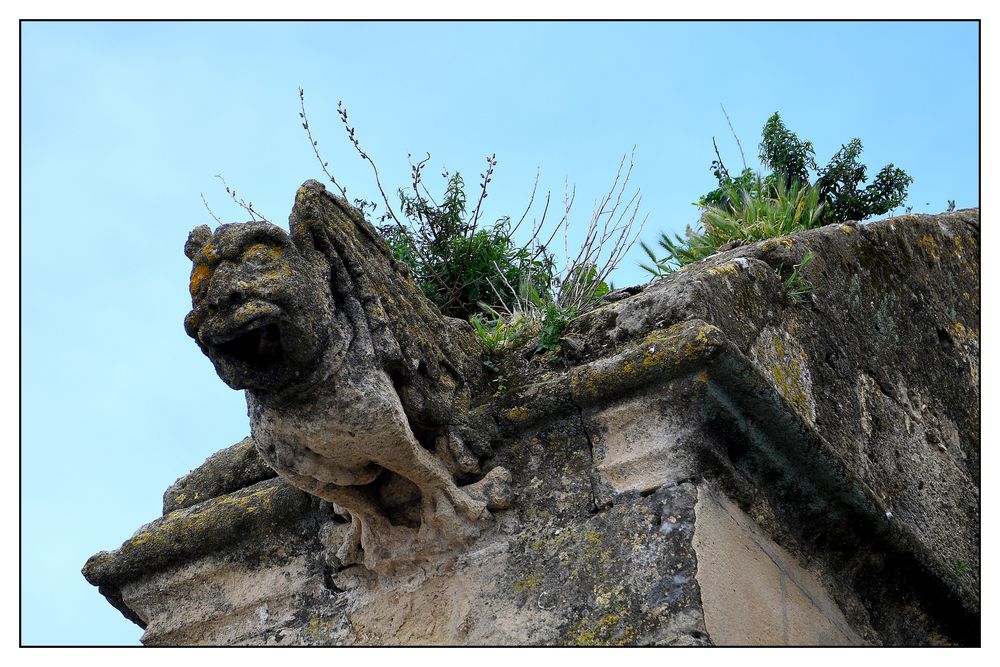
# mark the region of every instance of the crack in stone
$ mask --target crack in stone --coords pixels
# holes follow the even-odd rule
[[[587,440],[591,463],[588,475],[590,486],[591,507],[590,511],[593,515],[600,511],[600,507],[597,501],[597,490],[595,476],[597,475],[593,439],[589,431],[588,431],[583,409],[571,397],[570,400],[572,404],[577,411],[579,418],[581,430]],[[608,506],[614,503],[609,502]]]

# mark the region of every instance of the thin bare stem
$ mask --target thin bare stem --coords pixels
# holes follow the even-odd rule
[[[209,205],[203,194],[204,193],[200,193],[201,198],[206,209],[214,220],[219,224],[223,224],[219,217],[215,214]]]
[[[744,170],[748,169],[743,150],[738,136],[733,128],[732,124],[726,111],[724,106],[720,103],[720,106],[725,116],[730,129],[736,141],[741,155],[741,159],[743,164]]]
[[[726,179],[730,179],[729,172],[725,166],[716,143],[715,137],[713,135],[712,140],[713,146],[718,162],[721,173],[724,174]]]
[[[378,189],[386,206],[387,210],[395,222],[402,228],[403,226],[396,215],[389,201],[381,182],[378,169],[371,157],[361,148],[358,140],[355,135],[355,129],[349,125],[347,109],[343,107],[342,100],[338,104],[338,112],[345,127],[349,138],[359,154],[362,158],[369,163],[373,171]]]
[[[339,190],[342,196],[346,199],[347,197],[346,189],[340,186],[332,174],[328,171],[328,162],[324,161],[318,150],[318,142],[313,138],[307,116],[304,101],[304,89],[299,87],[300,105],[300,117],[302,120],[302,125],[306,132],[312,149],[324,172],[333,185]]]
[[[486,158],[488,167],[485,173],[480,175],[482,179],[480,186],[481,190],[480,195],[475,208],[471,217],[471,224],[465,232],[467,246],[467,250],[462,264],[460,268],[461,273],[465,273],[465,270],[471,261],[475,235],[477,231],[483,202],[488,195],[488,184],[491,182],[493,170],[497,162],[495,152]]]
[[[472,216],[472,226],[475,228],[481,213],[481,208],[483,201],[488,195],[487,188],[492,179],[493,170],[497,162],[494,153],[486,158],[488,166],[485,174],[480,174],[482,181],[480,186],[481,192]]]
[[[556,302],[563,308],[581,311],[590,306],[596,298],[596,291],[606,280],[635,243],[645,223],[645,218],[635,232],[635,224],[641,200],[638,190],[623,204],[624,195],[634,163],[634,150],[627,169],[623,157],[612,185],[605,196],[598,200],[584,239],[575,258],[567,263],[562,273]],[[568,234],[564,231],[564,245],[568,248]]]
[[[225,188],[225,190],[231,197],[236,204],[248,212],[251,216],[251,220],[256,222],[258,218],[262,221],[270,223],[271,221],[261,214],[255,209],[253,207],[252,202],[247,202],[241,198],[238,197],[236,191],[230,187],[221,174],[217,174],[215,177],[221,180]]]
[[[380,176],[377,166],[371,158],[361,147],[359,141],[356,137],[354,128],[348,124],[348,111],[339,100],[338,105],[338,112],[348,134],[348,137],[361,157],[368,162],[372,169],[378,189],[385,205],[387,213],[393,220],[401,231],[405,234],[410,233],[406,226],[402,223],[390,204],[384,188],[381,183]],[[433,264],[420,248],[420,243],[412,245],[422,263],[431,273],[432,277],[439,286],[446,291],[449,297],[448,304],[456,299],[456,289],[441,277],[434,268]]]
[[[543,231],[549,206],[551,193],[547,193],[546,198],[546,202],[542,217],[536,226],[533,220],[533,235],[523,247],[532,248],[532,254],[529,261],[533,262],[544,252],[545,252],[560,229],[567,221],[570,209],[575,198],[575,186],[574,186],[572,199],[568,195],[568,178],[567,180],[567,193],[564,197],[564,214],[559,223],[557,223],[552,232],[545,242],[540,244],[537,241],[538,235]]]
[[[540,173],[540,168],[536,168],[536,175],[527,207],[516,225],[512,228],[506,238],[509,240],[517,230],[526,218],[533,204],[537,189]]]
[[[435,208],[437,204],[430,192],[422,182],[422,170],[431,157],[428,152],[425,158],[419,161],[415,164],[412,162],[411,155],[407,155],[411,166],[411,177],[414,194],[419,197],[419,189],[423,189],[427,199]]]
[[[551,193],[546,193],[546,200],[540,221],[533,218],[532,225],[532,235],[522,247],[532,249],[532,255],[529,261],[533,262],[543,250],[544,251],[553,238],[551,237],[542,245],[537,244],[537,237],[544,227],[546,220],[551,198]],[[556,230],[559,230],[557,225]]]

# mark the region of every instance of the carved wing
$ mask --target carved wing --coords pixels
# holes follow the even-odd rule
[[[469,406],[471,397],[482,381],[481,349],[469,324],[443,315],[423,294],[405,265],[393,258],[386,242],[356,208],[326,190],[325,185],[310,179],[299,188],[289,223],[292,239],[301,252],[318,251],[326,257],[331,267],[331,287],[337,306],[345,311],[370,354],[393,377],[409,418],[425,427],[448,424]]]

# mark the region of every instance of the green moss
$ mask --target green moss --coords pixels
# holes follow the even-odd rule
[[[84,576],[93,584],[102,585],[132,578],[171,563],[227,548],[252,536],[260,537],[286,525],[309,506],[308,495],[281,483],[276,483],[272,480],[254,486],[243,492],[218,497],[191,508],[176,510],[162,517],[124,543],[117,551],[100,558],[92,558],[84,568]]]
[[[522,421],[528,413],[528,409],[523,406],[515,406],[508,411],[507,415],[507,419],[512,422]]]
[[[648,382],[682,374],[698,364],[703,363],[721,346],[721,334],[717,328],[701,320],[689,320],[664,329],[655,330],[647,335],[640,344],[635,345],[613,358],[577,368],[570,374],[570,387],[575,400],[579,402],[602,401]]]
[[[314,639],[319,640],[329,638],[333,627],[333,620],[314,615],[310,619],[305,628],[305,632]]]
[[[522,579],[515,582],[514,585],[515,590],[521,592],[531,592],[544,581],[544,577],[540,575],[531,575],[525,577]]]

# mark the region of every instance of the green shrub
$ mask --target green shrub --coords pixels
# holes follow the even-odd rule
[[[824,167],[818,167],[812,142],[802,140],[785,126],[777,112],[765,122],[758,156],[771,173],[763,177],[746,167],[734,178],[730,174],[717,150],[711,168],[719,186],[700,198],[696,205],[702,209],[699,232],[688,228],[685,236],[661,234],[657,242],[666,254],[659,256],[647,244],[640,244],[651,262],[639,265],[656,278],[687,264],[706,258],[725,246],[752,242],[797,232],[831,223],[861,220],[886,213],[902,204],[912,180],[904,171],[889,164],[880,171],[871,183],[863,187],[867,169],[860,161],[863,145],[857,137],[841,147]],[[810,174],[815,174],[814,182],[810,183]]]
[[[772,170],[774,177],[787,183],[809,183],[809,171],[816,172],[815,183],[825,207],[823,217],[824,224],[851,221],[862,221],[874,215],[882,215],[899,206],[905,201],[907,190],[913,179],[891,163],[882,168],[869,185],[861,186],[867,179],[867,167],[860,162],[863,145],[859,138],[854,138],[840,148],[824,167],[817,167],[812,142],[799,140],[795,134],[786,128],[777,112],[766,121],[760,147],[760,157],[763,164]]]
[[[518,285],[524,277],[531,281],[535,291],[548,296],[553,261],[544,249],[536,253],[514,242],[510,217],[502,217],[487,227],[479,223],[478,209],[471,215],[467,214],[463,179],[459,173],[449,176],[440,204],[433,203],[428,196],[420,194],[420,165],[416,165],[414,187],[409,190],[399,189],[400,209],[407,221],[406,226],[396,223],[379,227],[397,258],[408,265],[427,297],[436,303],[445,315],[467,319],[481,311],[484,305],[493,309],[513,306],[516,295],[510,285]]]
[[[570,210],[575,197],[566,192],[562,216],[552,229],[545,227],[552,193],[547,193],[541,219],[531,221],[531,237],[522,245],[513,238],[535,203],[535,188],[520,220],[513,225],[509,216],[500,217],[491,224],[483,223],[483,203],[497,163],[495,154],[487,157],[487,168],[481,175],[475,206],[469,210],[465,184],[460,174],[443,174],[447,184],[438,204],[423,184],[422,171],[431,156],[411,166],[411,185],[397,190],[398,207],[390,203],[374,159],[362,148],[354,128],[349,123],[347,109],[338,103],[338,112],[348,137],[360,157],[370,164],[384,208],[378,227],[396,259],[407,265],[426,296],[437,304],[444,314],[469,320],[486,348],[492,350],[527,341],[528,336],[539,336],[539,351],[557,348],[563,331],[572,318],[592,307],[611,289],[607,279],[635,242],[643,227],[635,225],[640,201],[638,190],[630,197],[624,196],[634,162],[623,157],[610,190],[599,202],[575,258],[568,255],[558,264],[548,245],[560,235],[567,240]],[[314,153],[328,179],[346,200],[346,188],[338,183],[321,156],[306,115],[304,92],[300,87],[300,117]],[[354,203],[370,219],[379,204],[355,198]]]

